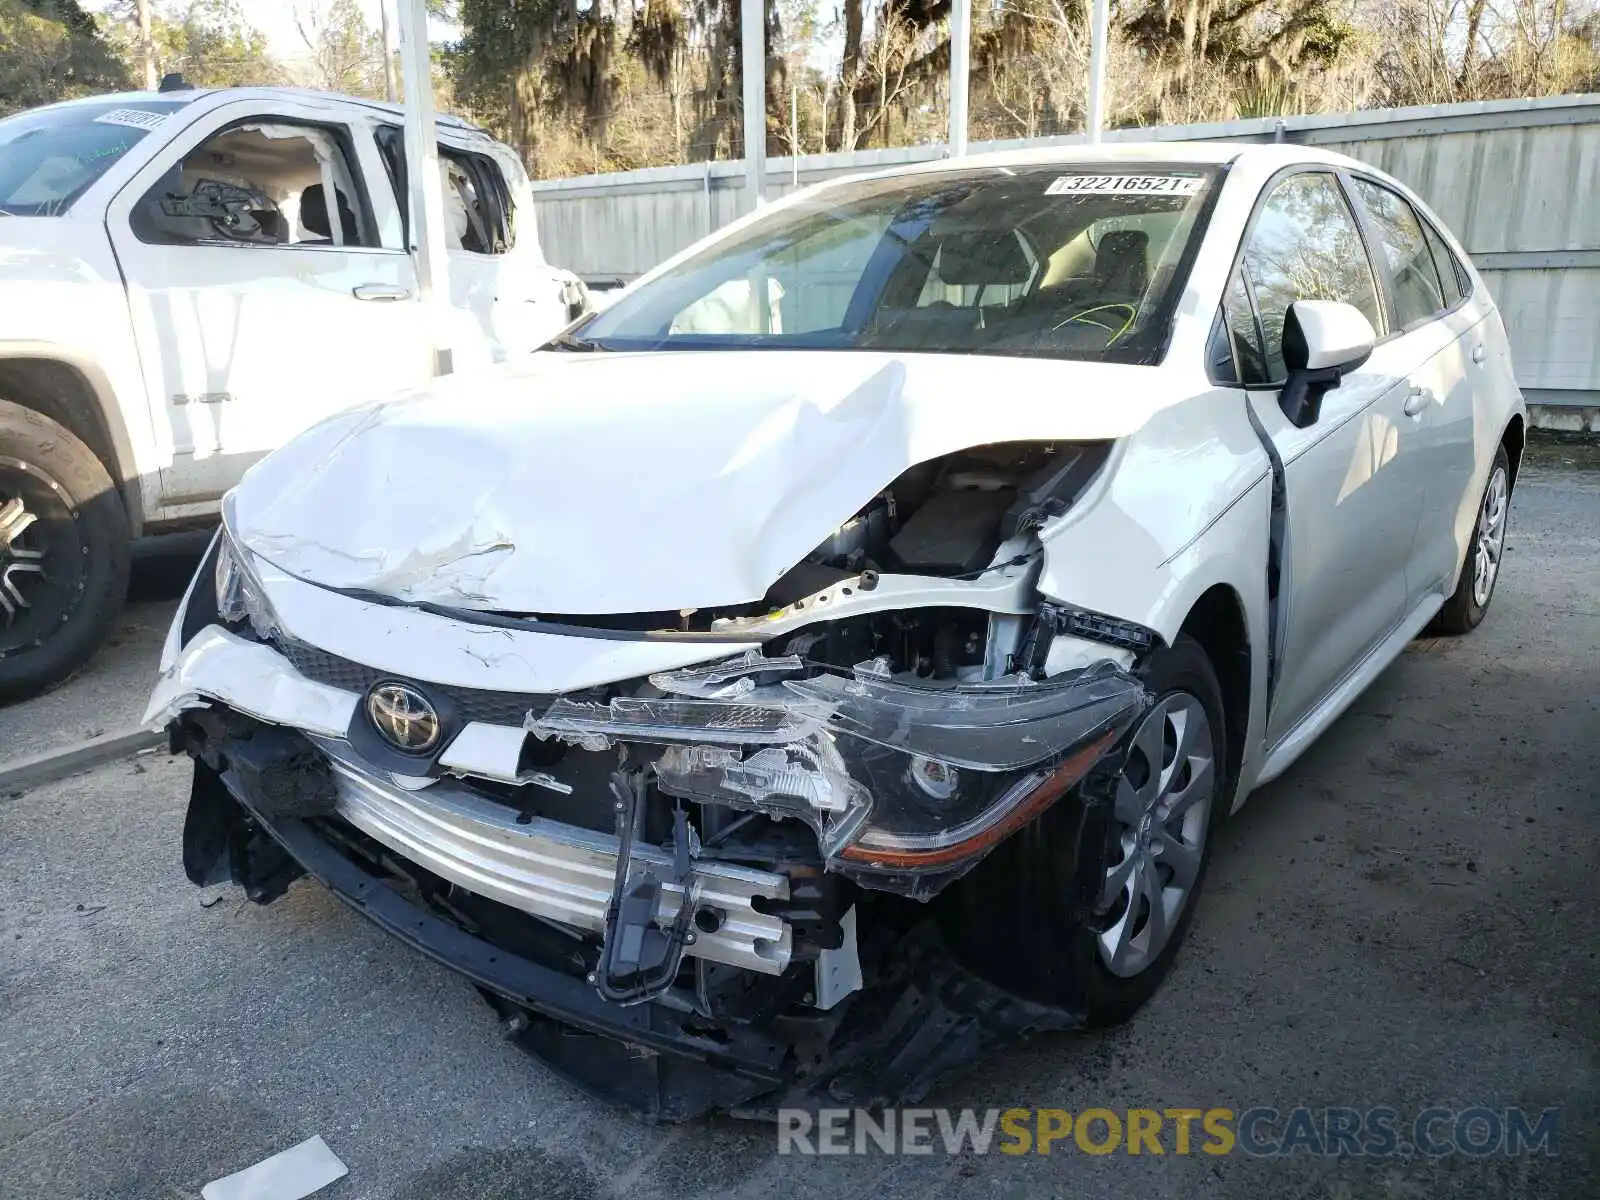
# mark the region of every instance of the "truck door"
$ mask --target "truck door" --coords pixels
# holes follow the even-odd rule
[[[131,314],[157,434],[170,464],[161,470],[160,499],[164,518],[207,512],[252,462],[303,429],[338,410],[420,384],[429,377],[428,344],[422,333],[414,270],[390,196],[372,185],[372,171],[382,172],[367,129],[353,123],[347,106],[286,99],[266,107],[248,101],[216,109],[179,135],[117,194],[107,212],[108,230],[127,284]]]
[[[444,238],[448,259],[450,304],[445,315],[456,371],[501,362],[535,350],[577,316],[583,295],[562,285],[563,274],[552,269],[542,256],[533,214],[528,193],[525,174],[509,149],[457,130],[443,131],[437,147],[444,205]],[[408,195],[403,129],[387,124],[378,130],[377,143],[399,204],[405,205]]]

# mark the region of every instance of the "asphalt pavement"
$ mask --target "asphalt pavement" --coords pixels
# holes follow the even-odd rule
[[[170,1200],[318,1133],[351,1168],[321,1195],[334,1200],[560,1200],[594,1197],[942,1197],[1552,1198],[1600,1196],[1600,922],[1591,888],[1600,858],[1600,454],[1549,446],[1533,456],[1515,495],[1505,573],[1487,623],[1467,639],[1420,640],[1291,771],[1257,795],[1226,830],[1191,937],[1165,987],[1132,1023],[1116,1032],[1041,1037],[945,1081],[925,1103],[940,1106],[1102,1108],[1390,1107],[1407,1116],[1431,1107],[1561,1108],[1558,1154],[1364,1158],[1085,1154],[1066,1142],[1050,1155],[779,1156],[774,1128],[722,1118],[652,1129],[590,1100],[512,1047],[469,985],[383,935],[317,887],[302,881],[279,903],[258,909],[231,889],[192,889],[177,862],[189,769],[157,752],[0,800],[0,1198]]]

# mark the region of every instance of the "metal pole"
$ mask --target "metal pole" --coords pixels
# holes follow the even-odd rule
[[[741,44],[743,131],[746,177],[746,199],[751,210],[763,203],[766,141],[765,88],[765,0],[741,0]]]
[[[397,85],[395,55],[389,12],[389,0],[380,0],[381,33],[384,62],[385,93],[387,101],[393,104],[397,99]]]
[[[155,91],[158,87],[158,79],[153,44],[150,0],[136,0],[136,14],[139,37],[140,52],[146,90]]]
[[[430,51],[427,33],[426,0],[398,0],[399,29],[405,86],[404,123],[409,199],[411,250],[418,278],[418,294],[434,349],[434,374],[450,374],[453,366],[447,319],[449,296],[448,262],[444,238],[443,184],[440,177]]]
[[[791,156],[792,172],[791,179],[792,187],[798,188],[798,163],[800,152],[798,129],[798,84],[791,84]]]
[[[704,235],[708,237],[715,230],[714,207],[712,188],[711,160],[707,159],[704,164],[703,195]]]
[[[1091,44],[1087,106],[1087,136],[1090,144],[1098,144],[1102,139],[1104,120],[1104,99],[1107,47],[1109,32],[1109,0],[1092,0]]]
[[[948,150],[951,157],[963,157],[967,149],[970,58],[971,0],[952,0],[950,23],[949,127]]]

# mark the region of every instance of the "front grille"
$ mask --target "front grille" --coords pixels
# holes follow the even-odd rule
[[[301,675],[316,682],[345,691],[364,694],[381,680],[408,677],[370,667],[296,640],[281,636],[273,641],[276,647]],[[552,700],[551,696],[466,688],[416,681],[428,694],[450,699],[463,721],[520,727],[530,710],[543,710]]]

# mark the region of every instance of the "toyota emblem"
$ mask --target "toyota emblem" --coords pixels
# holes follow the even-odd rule
[[[407,684],[388,682],[374,686],[368,696],[366,704],[368,715],[380,735],[397,749],[414,754],[427,752],[437,745],[441,734],[441,723],[435,707],[419,692]]]

